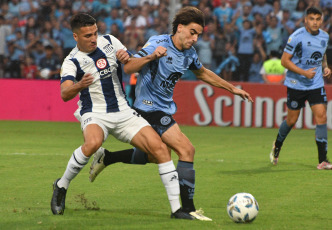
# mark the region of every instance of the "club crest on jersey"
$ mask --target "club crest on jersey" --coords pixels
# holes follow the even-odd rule
[[[291,107],[294,108],[294,109],[298,107],[298,102],[294,101],[291,102]]]
[[[102,48],[107,52],[105,53],[111,53],[113,49],[113,47],[109,44],[107,44],[107,45]]]
[[[165,126],[169,124],[170,124],[171,120],[172,119],[168,116],[165,116],[160,119],[161,124]]]
[[[104,69],[106,67],[107,63],[106,59],[102,58],[98,59],[96,62],[96,66],[100,69]]]
[[[173,58],[170,56],[168,56],[166,60],[166,63],[170,64],[174,64],[172,62]]]

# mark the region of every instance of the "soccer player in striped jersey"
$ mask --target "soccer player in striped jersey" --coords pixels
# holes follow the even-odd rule
[[[138,148],[150,154],[157,161],[162,182],[163,182],[171,205],[172,217],[182,219],[194,219],[187,213],[182,211],[179,196],[180,192],[179,187],[178,174],[169,154],[166,146],[158,135],[146,120],[137,114],[129,105],[126,99],[122,86],[122,79],[120,62],[125,63],[129,60],[130,56],[120,41],[111,35],[98,35],[98,30],[95,19],[88,14],[80,13],[73,16],[71,20],[71,26],[77,45],[64,60],[61,71],[61,96],[64,101],[68,101],[74,98],[79,94],[79,98],[78,109],[75,113],[76,118],[80,121],[84,139],[83,145],[77,148],[72,155],[63,176],[55,181],[53,185],[53,194],[51,202],[51,209],[54,215],[64,214],[66,193],[71,181],[88,162],[91,155],[97,151],[110,134],[122,142],[129,143]]]
[[[287,116],[280,126],[278,134],[276,139],[273,143],[272,149],[270,153],[270,160],[272,164],[277,165],[280,151],[284,141],[299,117],[301,108],[305,107],[305,101],[308,101],[314,116],[316,127],[315,137],[318,150],[318,157],[319,163],[316,169],[332,169],[332,166],[327,158],[327,122],[326,109],[327,101],[323,77],[330,77],[331,71],[327,64],[326,50],[329,39],[329,35],[319,28],[323,22],[322,11],[315,7],[311,7],[306,10],[305,19],[305,26],[295,31],[289,38],[283,53],[281,61],[283,66],[288,69],[284,83],[287,87],[287,103],[288,111]]]
[[[195,188],[195,171],[193,165],[195,149],[191,142],[182,131],[172,116],[177,110],[176,105],[172,98],[175,85],[185,71],[189,69],[193,71],[198,78],[214,86],[225,89],[234,94],[240,96],[244,99],[252,100],[249,94],[243,90],[237,88],[204,67],[199,60],[196,52],[193,46],[197,41],[198,37],[202,34],[204,25],[204,15],[201,11],[194,7],[185,7],[178,12],[173,22],[173,35],[161,35],[151,37],[139,53],[124,65],[124,71],[128,73],[140,72],[136,87],[136,99],[134,103],[134,109],[148,121],[161,137],[164,143],[180,157],[177,166],[180,183],[180,194],[184,210],[197,219],[209,221],[211,219],[203,215],[200,211],[195,208],[193,200]],[[90,168],[90,180],[93,181],[98,174],[108,165],[113,163],[120,162],[136,164],[145,164],[151,161],[144,152],[136,148],[112,153],[103,149],[99,149]]]

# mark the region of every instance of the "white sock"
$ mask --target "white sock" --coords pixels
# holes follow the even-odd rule
[[[57,184],[59,188],[63,187],[67,190],[71,181],[81,170],[88,162],[90,158],[85,156],[82,151],[81,146],[75,150],[71,157],[69,161],[66,169],[65,172],[62,177],[58,182]]]
[[[179,182],[178,178],[178,174],[173,163],[173,161],[169,161],[169,162],[158,164],[160,177],[166,189],[166,190],[171,207],[172,213],[176,212],[181,206],[180,203],[180,197],[179,199],[180,191]]]

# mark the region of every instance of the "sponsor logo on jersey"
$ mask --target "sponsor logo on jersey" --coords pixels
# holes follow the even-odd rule
[[[173,89],[174,88],[176,83],[178,80],[182,75],[182,73],[178,72],[174,72],[176,73],[173,73],[165,80],[160,83],[160,86],[164,88],[171,89]]]
[[[310,60],[308,60],[306,61],[306,65],[320,65],[322,63],[322,59],[323,55],[319,52],[317,51],[313,53],[310,58],[312,59]]]
[[[153,102],[152,101],[144,100],[146,99],[142,100],[142,103],[146,105],[151,106],[153,105]]]
[[[106,67],[107,63],[106,59],[102,58],[101,58],[97,60],[96,65],[99,69],[104,69]]]
[[[168,39],[166,38],[164,39],[162,39],[155,42],[158,44],[162,42],[168,42]]]
[[[168,58],[167,56],[166,63],[170,64],[174,64],[172,62],[173,59],[170,55]]]
[[[112,68],[110,67],[106,69],[104,69],[100,71],[99,72],[101,78],[107,78],[103,76],[107,75],[111,76],[111,74]]]
[[[168,116],[165,116],[160,119],[160,123],[165,126],[169,124],[170,124],[171,120],[172,119]]]

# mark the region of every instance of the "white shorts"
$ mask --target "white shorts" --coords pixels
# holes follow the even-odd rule
[[[126,143],[130,143],[132,139],[142,128],[146,126],[151,126],[145,119],[138,115],[136,111],[130,108],[126,110],[118,112],[108,113],[98,113],[90,112],[86,113],[81,116],[75,112],[75,116],[81,123],[81,129],[84,130],[88,125],[92,124],[96,124],[102,128],[104,133],[104,142],[107,138],[109,133],[119,140]]]

